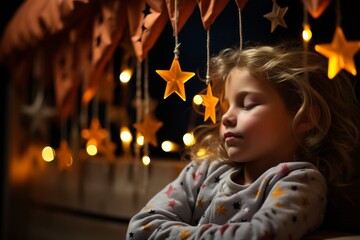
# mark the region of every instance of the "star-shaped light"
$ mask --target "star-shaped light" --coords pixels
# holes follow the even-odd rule
[[[202,103],[205,107],[204,121],[205,121],[210,117],[214,124],[215,122],[216,124],[216,113],[215,109],[217,104],[219,100],[219,98],[213,96],[211,86],[212,85],[208,84],[207,89],[207,94],[205,95],[200,95],[203,101]]]
[[[164,98],[165,99],[171,94],[175,92],[184,102],[186,99],[184,83],[189,80],[189,79],[195,75],[195,73],[191,72],[182,72],[180,67],[179,60],[175,57],[174,57],[170,70],[156,70],[156,74],[157,72],[167,83],[165,91]]]
[[[287,28],[287,26],[283,18],[288,9],[288,7],[281,8],[276,2],[277,1],[273,0],[273,5],[272,10],[271,12],[264,15],[265,18],[271,21],[271,32],[273,32],[278,25],[283,26],[281,27]]]
[[[57,165],[59,170],[62,171],[67,169],[73,164],[73,160],[71,151],[66,140],[62,139],[64,140],[61,140],[59,148],[56,151],[56,158],[58,163]]]
[[[153,116],[149,113],[144,116],[143,122],[139,123],[135,123],[134,126],[143,136],[144,138],[144,144],[150,143],[151,144],[155,147],[157,146],[157,142],[156,135],[157,131],[162,127],[163,123],[160,121],[155,120]]]
[[[360,48],[360,41],[347,41],[342,30],[340,26],[337,26],[331,43],[323,44],[318,44],[315,46],[315,50],[329,59],[328,70],[328,75],[329,79],[332,79],[343,69],[355,76],[357,72],[356,69],[353,57],[357,53]]]
[[[83,138],[88,140],[93,139],[99,144],[108,136],[108,133],[105,129],[101,128],[101,126],[100,122],[98,118],[93,118],[91,121],[90,127],[91,128],[82,130],[81,134]]]

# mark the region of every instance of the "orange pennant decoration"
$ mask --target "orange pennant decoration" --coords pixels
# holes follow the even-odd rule
[[[182,28],[188,19],[192,14],[196,5],[196,1],[192,0],[180,0],[182,1],[178,1],[178,22],[177,31],[179,32],[173,34],[174,36],[181,31]],[[175,23],[176,21],[175,16],[176,18],[175,7],[176,1],[172,0],[166,0],[167,8],[172,27],[175,32]]]
[[[203,101],[202,104],[203,105],[205,106],[205,110],[204,121],[205,121],[210,117],[214,124],[215,122],[216,124],[216,106],[219,100],[219,98],[213,96],[210,82],[207,87],[207,94],[205,95],[200,95]]]
[[[228,3],[230,1],[228,0],[224,0],[220,1],[216,0],[197,0],[200,11],[201,16],[204,29],[208,30],[218,16],[224,9]]]
[[[316,19],[317,18],[323,13],[330,3],[330,0],[302,0],[305,7],[312,17]]]
[[[131,38],[138,61],[142,62],[146,58],[149,51],[153,46],[160,35],[166,24],[168,20],[168,15],[167,13],[165,1],[151,0],[140,0],[138,1],[127,1],[127,6],[129,27]]]
[[[360,47],[360,41],[347,41],[342,30],[340,26],[337,26],[331,43],[325,44],[318,44],[315,46],[315,50],[323,55],[329,59],[328,74],[329,79],[332,79],[343,69],[355,76],[357,73],[354,61],[354,55],[359,51]]]
[[[179,61],[176,57],[174,57],[170,70],[156,70],[156,74],[157,72],[167,83],[165,91],[164,98],[165,99],[170,95],[175,92],[182,100],[186,101],[185,88],[183,84],[196,74],[192,72],[184,72],[182,71],[180,66]]]
[[[244,7],[248,1],[249,0],[235,0],[236,3],[239,9],[243,10]]]

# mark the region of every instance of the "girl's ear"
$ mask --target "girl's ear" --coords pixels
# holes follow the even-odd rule
[[[297,124],[295,129],[297,134],[302,134],[314,128],[318,123],[320,116],[319,108],[318,107],[313,105],[308,112],[303,115],[299,123]]]

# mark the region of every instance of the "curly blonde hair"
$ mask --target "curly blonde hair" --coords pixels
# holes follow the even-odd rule
[[[327,59],[313,52],[305,51],[298,47],[289,47],[283,45],[279,46],[260,46],[243,49],[225,49],[217,56],[212,58],[210,64],[210,81],[212,85],[214,95],[220,97],[220,102],[217,106],[217,123],[199,126],[195,130],[196,143],[189,151],[190,158],[200,160],[204,158],[220,159],[226,162],[228,158],[218,132],[222,114],[221,110],[225,81],[230,71],[236,68],[246,68],[256,78],[269,81],[283,99],[289,112],[294,115],[293,128],[305,118],[315,126],[305,134],[304,138],[299,139],[301,149],[297,155],[299,160],[313,163],[324,175],[330,184],[338,185],[350,176],[353,159],[359,154],[360,138],[360,130],[357,122],[360,118],[359,104],[354,89],[353,83],[345,73],[340,73],[331,81],[327,76]],[[201,157],[197,154],[200,149],[205,149],[206,154]],[[315,108],[318,114],[315,119],[311,113]]]

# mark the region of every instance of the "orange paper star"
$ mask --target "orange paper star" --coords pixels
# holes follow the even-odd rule
[[[272,10],[271,12],[264,15],[265,18],[271,21],[271,32],[273,32],[278,25],[283,26],[281,27],[287,28],[287,26],[283,18],[288,9],[288,7],[281,8],[276,2],[277,1],[273,0],[273,5]]]
[[[186,100],[184,83],[189,80],[189,79],[195,75],[195,73],[191,72],[182,72],[180,67],[179,60],[175,57],[173,60],[170,70],[156,70],[156,74],[157,72],[167,83],[165,91],[164,98],[165,99],[171,94],[175,92],[180,97],[185,101]]]
[[[205,106],[205,110],[204,121],[205,121],[210,117],[214,124],[215,122],[216,124],[216,117],[215,108],[219,100],[219,98],[213,96],[211,86],[212,85],[208,84],[207,89],[207,94],[205,95],[200,95],[203,101],[202,104],[203,105]]]
[[[156,132],[162,127],[163,123],[160,121],[155,120],[153,116],[149,113],[144,116],[144,119],[142,123],[135,123],[134,126],[143,136],[144,138],[144,144],[149,143],[153,145],[155,148],[157,145]]]
[[[315,46],[315,50],[323,55],[329,59],[328,71],[328,75],[329,79],[332,79],[343,69],[355,76],[357,73],[353,57],[357,53],[360,48],[360,41],[347,41],[342,30],[340,26],[337,26],[331,43],[325,44],[318,44]]]
[[[83,138],[88,140],[93,139],[98,143],[100,143],[108,136],[108,132],[105,129],[101,128],[101,125],[99,119],[95,118],[93,118],[90,125],[90,129],[86,129],[82,130],[81,134]]]
[[[72,156],[71,151],[66,140],[61,140],[59,148],[56,151],[56,158],[58,162],[58,167],[60,171],[65,170],[69,168],[73,163],[73,159]]]

